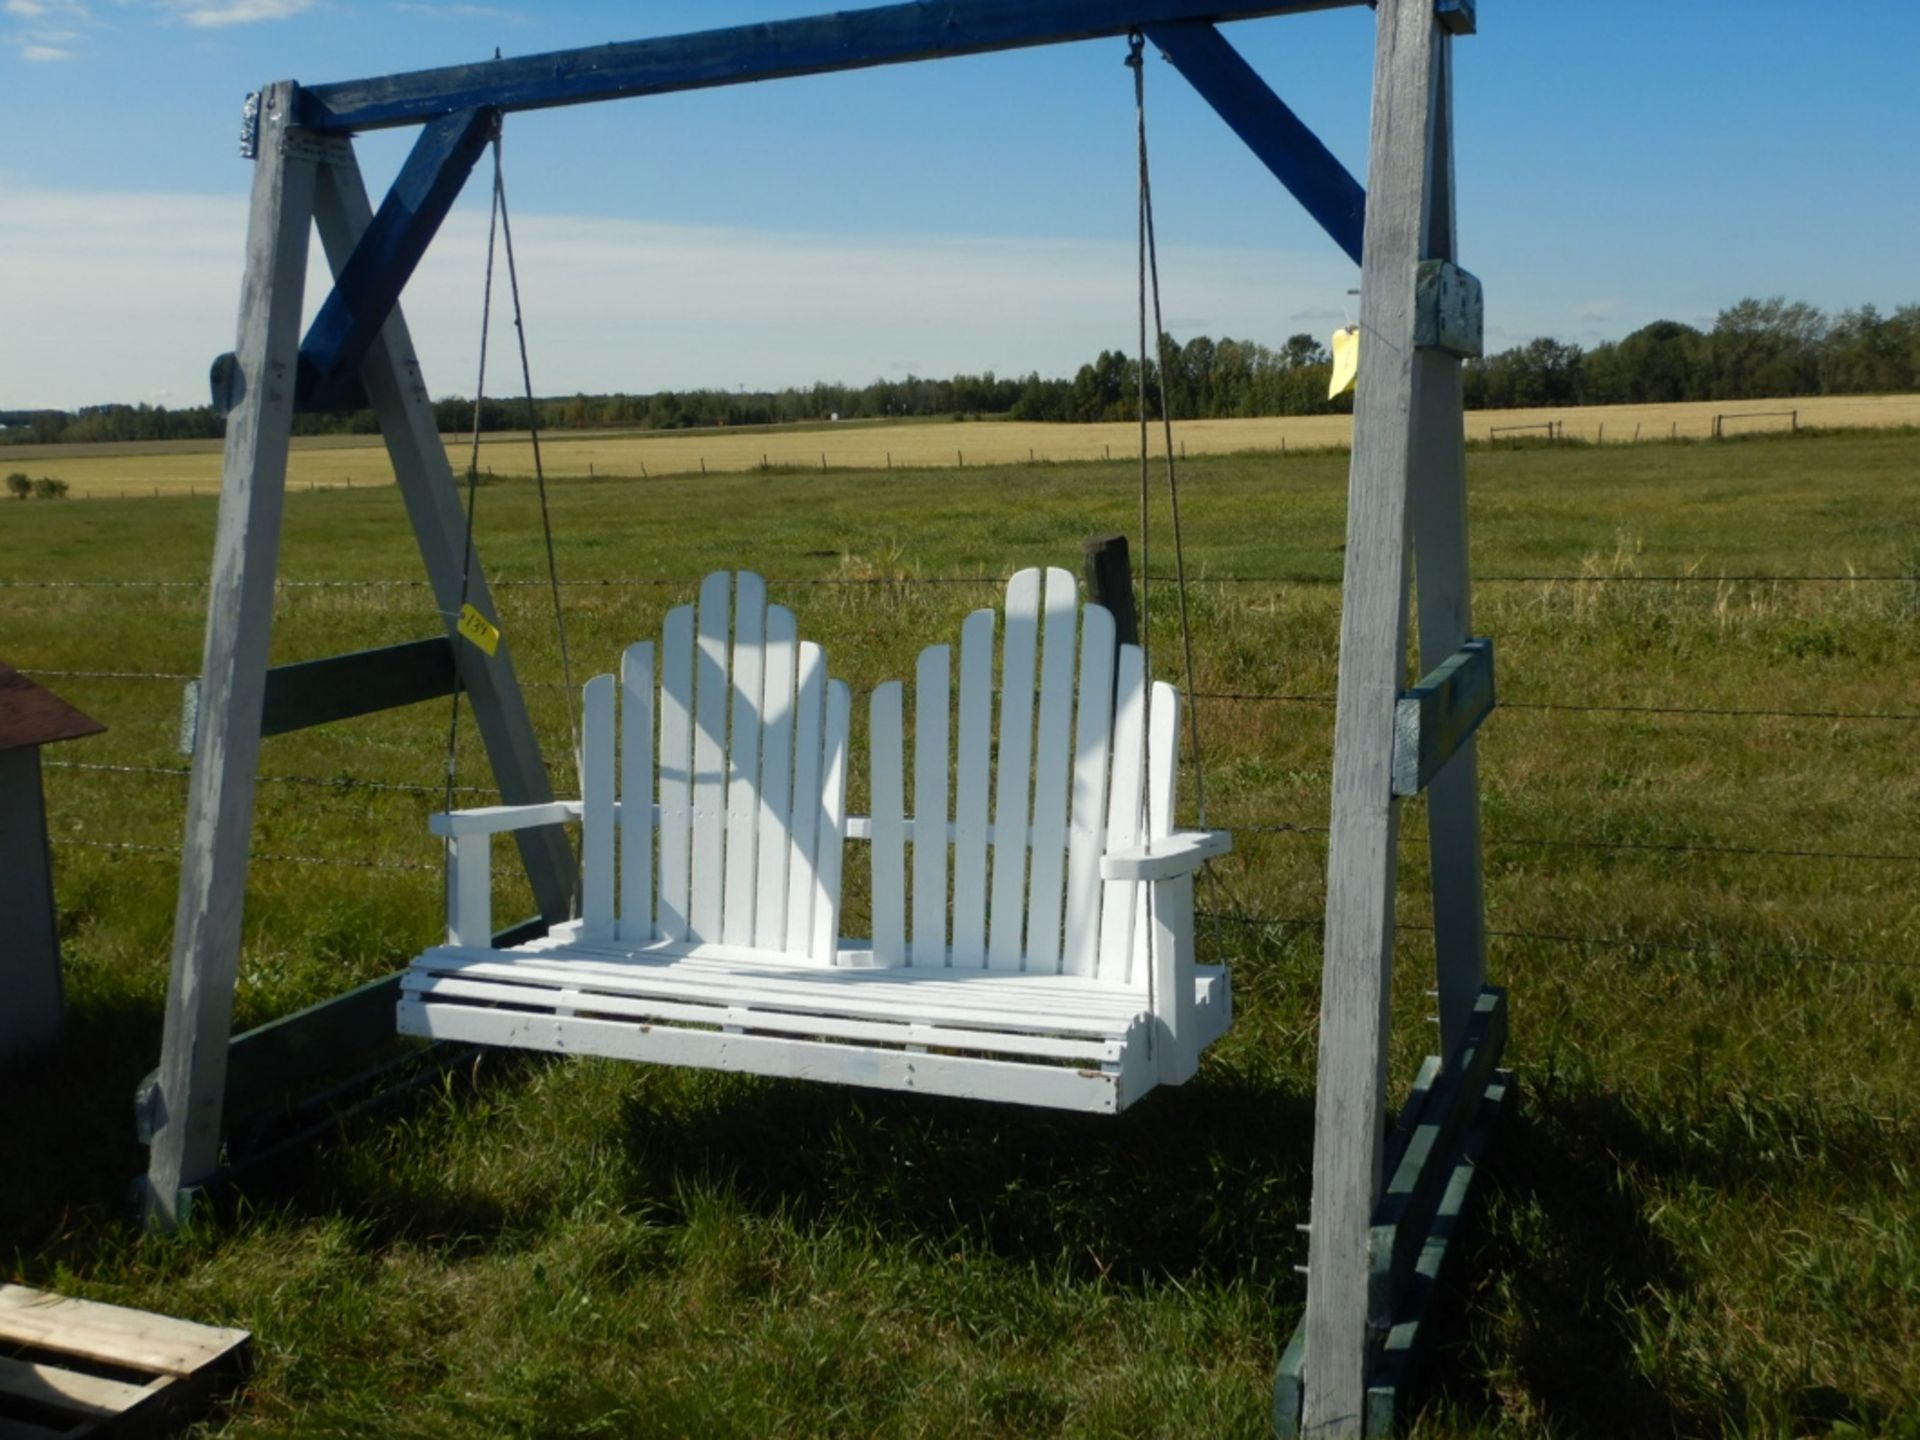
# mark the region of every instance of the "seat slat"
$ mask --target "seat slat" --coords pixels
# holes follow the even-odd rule
[[[759,816],[760,758],[766,653],[766,585],[760,575],[743,571],[736,578],[731,678],[731,714],[728,750],[727,808],[721,938],[730,943],[752,943],[754,934],[755,872],[758,855],[756,829]]]
[[[1032,772],[1035,671],[1042,576],[1036,568],[1018,572],[1008,584],[1001,661],[1000,718],[995,771],[991,883],[987,966],[994,969],[1020,969],[1026,913],[1027,839]]]
[[[1100,860],[1105,851],[1107,790],[1113,714],[1111,700],[1114,691],[1115,623],[1108,609],[1090,604],[1083,609],[1079,686],[1079,707],[1076,721],[1064,918],[1063,974],[1090,976],[1098,969],[1101,898]]]
[[[1123,645],[1119,650],[1108,811],[1106,849],[1127,849],[1139,839],[1143,785],[1143,742],[1146,717],[1143,659],[1139,646]],[[1104,882],[1097,977],[1115,985],[1132,981],[1131,966],[1139,886],[1132,882]]]
[[[1078,585],[1072,573],[1053,567],[1046,572],[1037,731],[1032,767],[1034,790],[1032,805],[1030,874],[1027,907],[1025,969],[1047,973],[1061,969],[1063,892],[1066,863],[1069,792],[1073,768],[1073,716]]]
[[[731,576],[718,571],[703,582],[698,599],[692,782],[692,829],[688,935],[701,939],[719,939],[722,916],[726,807],[729,637]]]
[[[971,982],[931,980],[918,972],[881,972],[825,967],[800,973],[713,959],[701,953],[658,952],[642,960],[596,957],[593,947],[576,944],[559,953],[536,957],[476,950],[432,951],[403,976],[402,989],[419,989],[439,977],[494,981],[581,993],[712,1000],[796,1013],[837,1014],[1037,1034],[1111,1036],[1121,1034],[1143,1011],[1143,996],[1126,988],[1072,982],[1059,977],[1040,977],[1051,983],[1037,988],[980,984],[984,971],[956,972],[973,976]]]
[[[1151,1086],[1143,1044],[1132,1044],[1117,1070],[856,1046],[796,1037],[722,1033],[596,1019],[450,1006],[438,1007],[407,998],[399,1006],[402,1031],[436,1038],[676,1065],[1095,1113],[1115,1113]]]
[[[996,615],[991,609],[970,613],[962,628],[955,804],[951,962],[956,966],[982,966],[986,955],[988,810],[993,686],[993,650]]]
[[[873,953],[877,962],[884,965],[904,964],[907,960],[905,910],[904,686],[894,680],[876,687],[870,699],[869,737],[871,805],[871,908]]]
[[[654,741],[654,647],[650,641],[629,646],[622,659],[620,770],[620,910],[615,929],[622,940],[645,942],[653,937]]]
[[[787,915],[785,923],[787,942],[782,948],[791,953],[810,953],[815,887],[815,857],[821,822],[820,781],[826,702],[825,653],[813,642],[802,642],[798,645],[793,802],[788,824],[789,846]]]
[[[913,1044],[996,1052],[1037,1058],[1098,1064],[1119,1059],[1122,1046],[1119,1038],[1072,1038],[930,1023],[891,1017],[869,1018],[768,1009],[727,993],[697,999],[674,999],[658,996],[601,994],[590,990],[435,975],[408,987],[408,992],[428,999],[525,1006],[551,1002],[576,1013],[710,1025],[897,1045]]]
[[[923,649],[916,668],[914,767],[914,815],[912,929],[910,963],[918,968],[942,968],[947,962],[948,847],[946,842],[949,808],[951,649],[944,644]]]
[[[663,627],[661,662],[658,777],[660,820],[658,835],[659,864],[657,933],[665,940],[682,940],[688,936],[691,853],[694,610],[690,605],[670,610]]]
[[[582,782],[581,913],[584,933],[595,938],[613,938],[615,898],[615,715],[616,681],[610,673],[591,678],[584,688],[582,715]]]
[[[767,609],[761,785],[759,791],[758,851],[753,943],[760,948],[776,950],[784,948],[787,912],[787,878],[790,844],[787,825],[792,811],[794,740],[794,695],[797,627],[792,610],[774,604]]]

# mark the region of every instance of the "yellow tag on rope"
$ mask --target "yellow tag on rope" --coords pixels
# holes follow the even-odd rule
[[[459,633],[473,643],[487,655],[492,657],[496,652],[502,632],[470,603],[463,605],[457,626]]]
[[[1348,326],[1336,331],[1331,340],[1333,363],[1328,398],[1333,399],[1356,386],[1359,358],[1359,330],[1357,326]]]

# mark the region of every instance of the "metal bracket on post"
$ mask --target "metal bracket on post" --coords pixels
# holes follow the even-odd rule
[[[1420,263],[1417,274],[1414,344],[1417,348],[1436,349],[1461,359],[1479,358],[1483,353],[1484,307],[1481,283],[1477,278],[1444,259],[1430,259]]]

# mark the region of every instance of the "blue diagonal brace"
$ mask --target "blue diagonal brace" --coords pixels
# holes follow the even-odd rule
[[[1366,198],[1362,186],[1210,23],[1148,25],[1146,36],[1219,114],[1355,263],[1360,263]]]
[[[401,171],[314,320],[300,348],[299,405],[306,410],[334,409],[350,403],[357,393],[360,366],[487,144],[497,132],[500,112],[482,108],[449,114],[425,126]]]

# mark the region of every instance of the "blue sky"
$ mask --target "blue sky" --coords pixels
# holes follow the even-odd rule
[[[517,116],[507,123],[507,162],[539,388],[552,391],[778,384],[963,370],[1059,373],[1132,333],[1132,99],[1117,40]],[[1919,301],[1920,6],[1849,0],[1813,7],[1784,0],[1481,0],[1481,34],[1455,45],[1462,261],[1484,279],[1495,346],[1545,333],[1589,344],[1665,316],[1700,324],[1741,295],[1782,293],[1830,308]],[[376,5],[342,0],[0,0],[0,405],[202,401],[206,361],[231,344],[248,167],[234,155],[241,96],[269,78],[318,82],[809,13],[826,5],[788,0]],[[1356,272],[1169,67],[1156,61],[1147,81],[1170,329],[1279,342],[1292,332],[1339,325]],[[1373,14],[1361,7],[1229,26],[1229,37],[1357,175],[1364,167]],[[433,390],[470,391],[485,218],[474,184],[406,299]],[[408,141],[391,132],[359,142],[369,179],[384,185]]]

